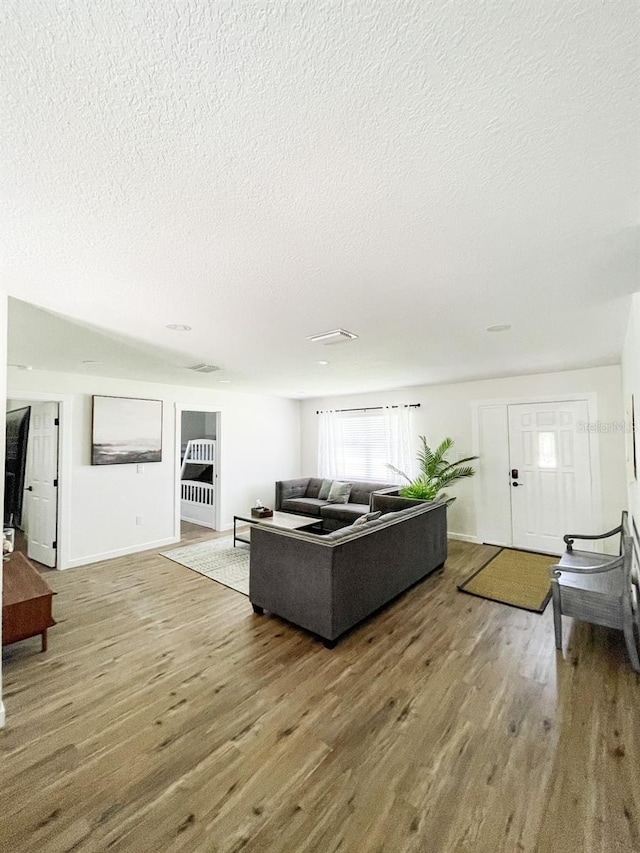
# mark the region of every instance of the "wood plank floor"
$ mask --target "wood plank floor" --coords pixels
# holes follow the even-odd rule
[[[254,616],[247,598],[151,552],[46,576],[57,592],[48,653],[39,654],[39,638],[9,647],[3,651],[7,727],[0,731],[0,851],[15,853],[71,851],[187,851],[265,853],[356,851],[431,853],[625,853],[640,850],[640,681],[629,666],[621,634],[581,624],[574,626],[566,658],[554,651],[551,606],[540,616],[459,593],[455,586],[492,553],[491,548],[452,541],[446,571],[421,583],[330,650],[307,634],[275,618]],[[190,526],[186,538],[206,538],[211,533]]]

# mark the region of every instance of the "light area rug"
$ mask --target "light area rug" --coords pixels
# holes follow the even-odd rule
[[[551,596],[550,567],[558,561],[552,556],[510,549],[502,549],[457,588],[462,591],[480,597],[539,613],[543,612]]]
[[[174,549],[169,551],[161,552],[161,556],[165,557],[202,575],[245,595],[249,596],[249,548],[245,545],[239,545],[233,548],[233,538],[228,536]]]

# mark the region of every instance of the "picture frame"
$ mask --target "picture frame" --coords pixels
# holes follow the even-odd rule
[[[19,526],[22,520],[28,439],[31,409],[30,405],[6,412],[5,480],[4,503],[4,522],[12,522]]]
[[[92,442],[91,465],[135,464],[162,462],[162,433],[163,405],[162,400],[92,395]]]
[[[637,462],[638,458],[637,441],[637,429],[635,407],[635,398],[633,394],[631,397],[631,428],[632,450],[632,462],[633,480],[637,482],[638,476],[638,467]]]
[[[636,424],[635,401],[633,393],[629,398],[627,403],[625,415],[626,466],[627,470],[627,480],[630,485],[637,481],[638,473],[638,463],[637,465],[638,454],[636,436],[637,429]]]

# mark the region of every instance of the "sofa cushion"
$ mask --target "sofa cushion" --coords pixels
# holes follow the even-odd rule
[[[320,492],[324,482],[321,478],[310,478],[306,489],[305,496],[306,497],[317,499],[317,498],[324,499],[325,496],[321,497]]]
[[[332,481],[328,479],[323,479],[321,482],[321,486],[319,490],[318,498],[326,501],[329,495],[332,484]]]
[[[361,504],[354,504],[350,503],[342,504],[330,504],[326,503],[320,508],[320,513],[323,518],[332,519],[342,522],[348,525],[352,524],[355,518],[368,512],[368,506]]]
[[[389,484],[378,483],[374,482],[356,482],[358,481],[352,483],[352,488],[349,500],[352,503],[369,504],[371,493],[380,489],[389,488]]]
[[[281,510],[285,512],[289,512],[312,516],[320,516],[320,508],[324,506],[326,502],[317,499],[306,497],[300,498],[292,498],[282,501]]]
[[[334,481],[331,486],[327,499],[327,502],[331,504],[347,504],[351,490],[352,484],[348,482],[344,482]]]
[[[371,521],[377,520],[383,514],[379,511],[374,512],[369,512],[364,514],[360,516],[355,520],[351,526],[354,527],[362,526]]]

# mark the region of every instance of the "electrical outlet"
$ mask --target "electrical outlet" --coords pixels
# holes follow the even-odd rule
[[[141,526],[143,523],[143,517],[141,516],[136,516],[136,524],[137,526]]]
[[[137,467],[137,474],[143,474],[144,472],[144,465],[142,464],[138,464]]]

